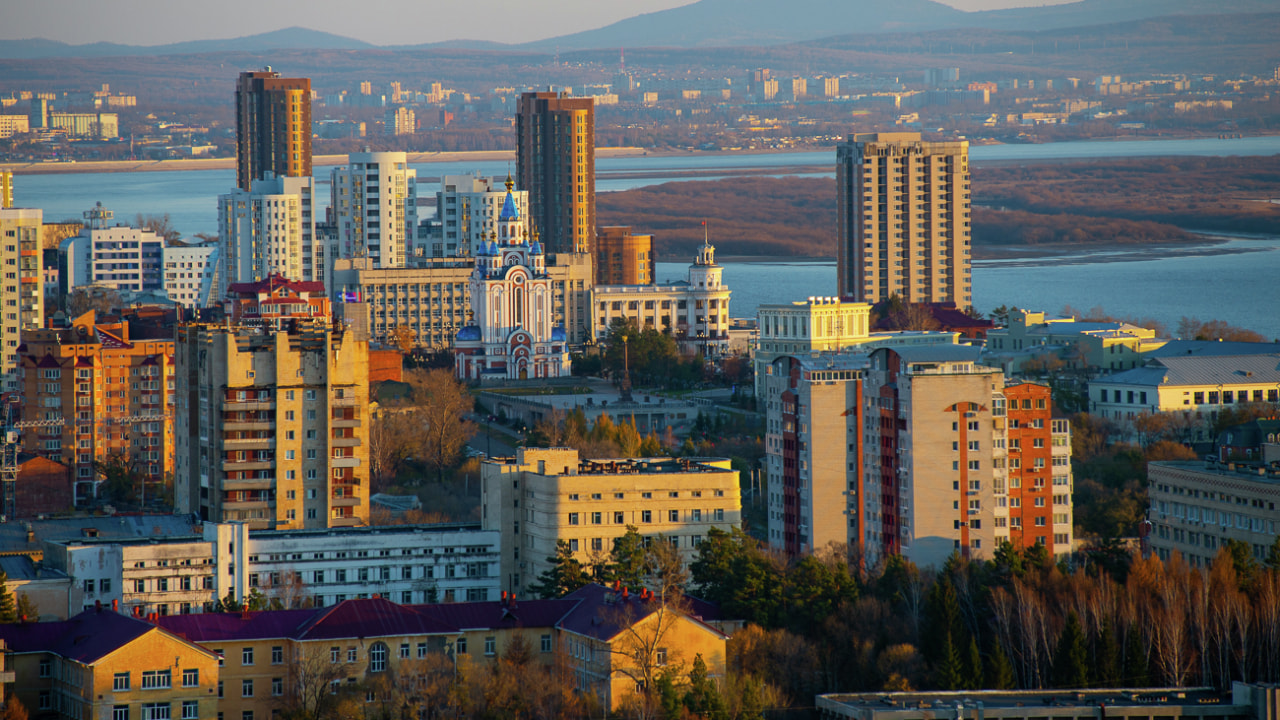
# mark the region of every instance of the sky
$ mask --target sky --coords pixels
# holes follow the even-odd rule
[[[688,0],[482,0],[476,3],[459,0],[283,0],[33,0],[0,0],[0,39],[43,38],[76,44],[104,41],[132,45],[158,45],[192,40],[232,38],[296,26],[333,33],[378,45],[409,45],[457,39],[474,39],[504,42],[524,42],[597,28],[631,16],[688,4]],[[1068,0],[941,0],[964,11],[1061,3]]]

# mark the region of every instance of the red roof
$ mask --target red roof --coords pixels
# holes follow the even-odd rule
[[[299,292],[324,293],[324,286],[322,282],[312,281],[292,281],[279,274],[273,274],[260,281],[245,283],[231,283],[228,287],[228,293],[251,294],[270,293],[279,288],[286,288]]]

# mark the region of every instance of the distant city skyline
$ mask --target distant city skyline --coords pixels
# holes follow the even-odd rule
[[[520,43],[598,28],[632,16],[691,4],[686,0],[635,0],[630,3],[604,3],[593,0],[489,0],[480,14],[475,8],[441,0],[369,0],[355,13],[350,5],[332,0],[279,0],[267,4],[250,0],[224,0],[215,6],[193,0],[45,0],[41,2],[9,2],[5,10],[6,20],[0,38],[7,40],[42,38],[74,44],[106,42],[143,46],[247,36],[298,26],[348,37],[375,45],[412,45],[453,40],[483,40],[506,43]],[[940,0],[965,11],[1059,4],[1075,0]]]

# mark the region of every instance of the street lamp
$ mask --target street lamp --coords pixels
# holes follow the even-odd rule
[[[620,389],[620,400],[626,402],[631,400],[631,387],[629,373],[629,338],[627,334],[623,332],[620,336],[624,346],[624,375]]]

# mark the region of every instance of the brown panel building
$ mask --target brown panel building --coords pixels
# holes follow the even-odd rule
[[[264,71],[242,72],[237,82],[236,95],[237,125],[237,187],[249,191],[252,181],[263,177],[266,172],[289,177],[309,177],[312,173],[311,140],[311,86],[308,78],[282,78],[268,67]]]
[[[128,321],[98,322],[94,310],[73,319],[68,328],[25,331],[17,353],[22,374],[23,421],[31,424],[23,432],[25,451],[62,462],[72,469],[79,502],[92,498],[104,476],[95,471],[95,463],[123,463],[144,477],[151,488],[157,487],[173,469],[172,395],[174,339],[160,328],[132,334]]]
[[[594,103],[593,98],[570,98],[563,93],[523,93],[519,102],[517,118],[517,171],[520,189],[529,191],[531,221],[547,253],[591,253],[595,238]]]
[[[629,226],[601,227],[597,233],[595,255],[595,285],[647,285],[654,283],[655,271],[655,261],[652,235],[634,235]]]

